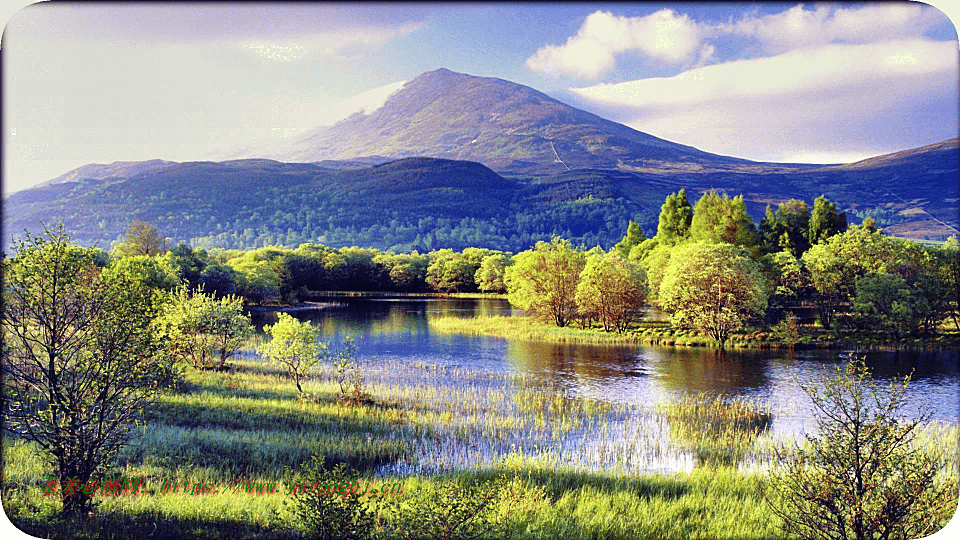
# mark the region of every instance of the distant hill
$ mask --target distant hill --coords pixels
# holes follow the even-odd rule
[[[76,180],[58,182],[12,194],[4,202],[4,246],[12,233],[39,230],[39,223],[65,222],[77,242],[110,245],[133,219],[154,222],[172,241],[186,241],[206,247],[247,248],[273,244],[295,246],[304,242],[319,242],[334,246],[356,245],[401,251],[478,246],[518,252],[556,233],[588,246],[611,246],[623,235],[628,219],[639,221],[650,236],[655,233],[659,208],[666,195],[685,187],[693,201],[709,189],[744,196],[755,221],[762,217],[765,206],[794,198],[811,201],[824,193],[857,222],[869,214],[891,233],[914,238],[941,240],[957,232],[957,139],[942,144],[844,166],[820,167],[805,171],[753,173],[656,173],[601,169],[579,169],[551,175],[509,177],[498,174],[480,163],[429,158],[410,158],[374,165],[355,162],[287,163],[266,160],[174,163],[141,168],[127,167],[125,172],[90,179],[76,172]]]
[[[640,222],[649,236],[655,233],[660,206],[667,195],[684,187],[693,201],[709,189],[744,197],[755,220],[762,218],[765,206],[796,198],[808,201],[825,194],[857,222],[869,215],[891,234],[938,241],[960,233],[958,139],[843,165],[760,163],[712,154],[660,139],[574,108],[530,88],[510,82],[438,70],[421,75],[390,96],[382,108],[306,134],[272,159],[177,163],[157,160],[84,166],[34,188],[12,194],[4,200],[4,249],[12,232],[37,231],[40,223],[64,222],[78,242],[110,245],[133,219],[153,222],[174,241],[189,241],[206,247],[245,248],[273,244],[325,243],[334,246],[355,245],[402,251],[475,246],[517,251],[559,234],[579,243],[609,247],[621,238],[630,219]]]

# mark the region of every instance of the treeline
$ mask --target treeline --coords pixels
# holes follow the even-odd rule
[[[877,334],[889,338],[935,335],[949,315],[959,330],[958,301],[960,294],[960,254],[955,237],[942,246],[927,246],[883,235],[871,219],[848,228],[845,215],[824,197],[817,198],[812,209],[803,201],[793,199],[767,211],[759,226],[750,219],[742,198],[706,193],[692,206],[683,190],[667,197],[661,208],[656,236],[647,240],[638,225],[631,223],[625,237],[608,254],[598,247],[587,251],[575,249],[566,241],[558,239],[517,255],[505,278],[511,302],[561,326],[576,322],[586,327],[599,321],[606,330],[625,331],[639,315],[644,305],[655,305],[670,315],[673,328],[697,330],[722,343],[732,333],[749,326],[771,329],[782,341],[793,345],[800,341],[800,327],[792,311],[803,306],[816,307],[822,329]]]
[[[251,304],[287,304],[301,302],[320,292],[338,291],[425,292],[505,292],[504,268],[510,264],[511,254],[495,250],[469,247],[461,251],[441,249],[422,254],[415,251],[408,253],[385,252],[371,248],[349,247],[339,249],[319,244],[305,243],[294,249],[274,246],[248,250],[232,250],[192,248],[183,242],[169,250],[156,227],[143,222],[135,222],[130,227],[123,241],[110,252],[94,249],[99,266],[114,264],[136,267],[154,288],[172,290],[182,285],[218,296],[238,295]]]
[[[155,227],[137,221],[111,253],[93,250],[100,265],[114,264],[136,268],[156,289],[173,290],[183,284],[218,296],[239,295],[249,304],[286,304],[300,302],[325,291],[456,292],[507,292],[511,303],[558,325],[599,326],[608,331],[628,332],[639,319],[645,306],[654,306],[669,314],[674,329],[691,329],[723,342],[733,333],[748,327],[771,330],[786,343],[800,342],[801,325],[794,312],[816,310],[822,329],[877,333],[890,338],[936,335],[944,319],[950,316],[959,329],[957,302],[960,291],[960,256],[955,238],[941,246],[926,246],[884,235],[871,219],[848,228],[845,214],[824,196],[815,199],[812,209],[803,201],[793,199],[768,209],[758,225],[749,217],[743,198],[707,192],[693,205],[682,190],[667,196],[661,208],[655,236],[647,239],[640,225],[630,221],[625,235],[609,251],[597,246],[589,249],[558,236],[519,253],[473,247],[402,253],[368,248],[302,243],[296,248],[273,246],[244,251],[194,248],[182,243],[169,250]]]

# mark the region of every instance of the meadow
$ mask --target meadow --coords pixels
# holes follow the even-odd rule
[[[147,409],[109,475],[145,480],[141,495],[98,496],[95,515],[83,521],[59,518],[57,499],[42,493],[53,472],[32,444],[4,437],[3,505],[10,519],[25,532],[44,538],[303,538],[290,492],[313,457],[321,454],[327,464],[345,463],[367,485],[401,484],[403,492],[361,497],[369,507],[382,508],[376,526],[381,537],[417,537],[408,512],[420,512],[448,486],[480,485],[500,491],[483,519],[499,520],[501,527],[494,537],[533,538],[767,538],[779,536],[779,523],[764,504],[764,475],[778,443],[765,428],[777,413],[758,403],[706,395],[680,396],[663,403],[613,403],[570,396],[527,375],[496,374],[418,364],[406,367],[363,365],[365,401],[354,404],[342,399],[333,368],[325,366],[311,377],[302,396],[293,384],[247,348],[226,371],[187,371],[178,387]],[[957,471],[957,427],[930,423],[923,432],[919,450],[950,453],[949,471]],[[164,482],[211,487],[204,493],[162,491]]]

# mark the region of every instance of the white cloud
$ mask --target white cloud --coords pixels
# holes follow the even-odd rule
[[[894,137],[909,138],[942,131],[942,140],[956,135],[958,50],[956,43],[916,39],[862,44],[838,44],[796,50],[771,57],[735,61],[698,68],[670,78],[646,79],[616,84],[605,84],[571,90],[601,113],[645,132],[713,152],[753,159],[788,161],[803,157],[838,155],[866,157],[887,151]]]
[[[564,45],[548,45],[540,49],[526,61],[527,67],[534,71],[546,73],[560,72],[582,78],[594,78],[613,69],[615,64],[615,55],[629,51],[638,51],[653,59],[673,65],[691,63],[701,47],[701,28],[686,15],[680,15],[668,8],[644,17],[622,17],[606,12],[598,11],[588,16],[576,35],[569,38]]]
[[[328,108],[320,113],[318,125],[324,126],[332,125],[357,113],[370,114],[382,107],[390,96],[402,88],[408,81],[399,81],[370,90],[343,100]]]
[[[708,40],[723,36],[738,36],[759,41],[765,54],[779,54],[798,49],[824,46],[833,43],[855,44],[920,38],[926,30],[942,22],[943,15],[937,10],[918,3],[890,2],[847,8],[830,5],[819,5],[807,10],[802,3],[780,13],[762,16],[746,15],[736,22],[714,23],[695,21],[687,15],[664,9],[644,17],[625,17],[598,11],[586,17],[578,32],[562,45],[546,45],[526,60],[526,66],[533,71],[550,74],[564,74],[585,79],[594,79],[614,69],[617,55],[628,52],[636,52],[652,60],[674,66],[699,67],[715,60],[716,47]]]
[[[799,4],[784,12],[760,17],[748,16],[733,24],[718,25],[717,31],[756,38],[763,44],[766,53],[776,54],[803,47],[821,46],[832,43],[866,43],[922,36],[925,31],[942,20],[940,12],[918,3],[898,2],[870,4],[855,8],[845,8],[828,5],[819,5],[810,10]]]

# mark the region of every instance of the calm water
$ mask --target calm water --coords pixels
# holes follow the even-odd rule
[[[838,351],[717,351],[691,348],[566,345],[513,341],[499,338],[438,334],[431,331],[427,320],[440,316],[517,315],[505,300],[431,299],[343,299],[319,309],[295,311],[291,314],[320,326],[329,340],[335,342],[347,335],[355,336],[359,359],[368,371],[383,374],[398,366],[430,365],[494,373],[525,373],[572,396],[581,396],[653,407],[657,402],[682,392],[706,392],[751,397],[766,403],[774,411],[773,433],[812,429],[812,406],[800,386],[818,378],[824,367],[841,363]],[[915,371],[909,391],[908,413],[914,414],[921,409],[931,410],[935,419],[956,423],[960,417],[960,370],[957,352],[870,352],[866,360],[876,377],[887,379]],[[259,324],[275,321],[275,314],[268,313],[257,316]]]

